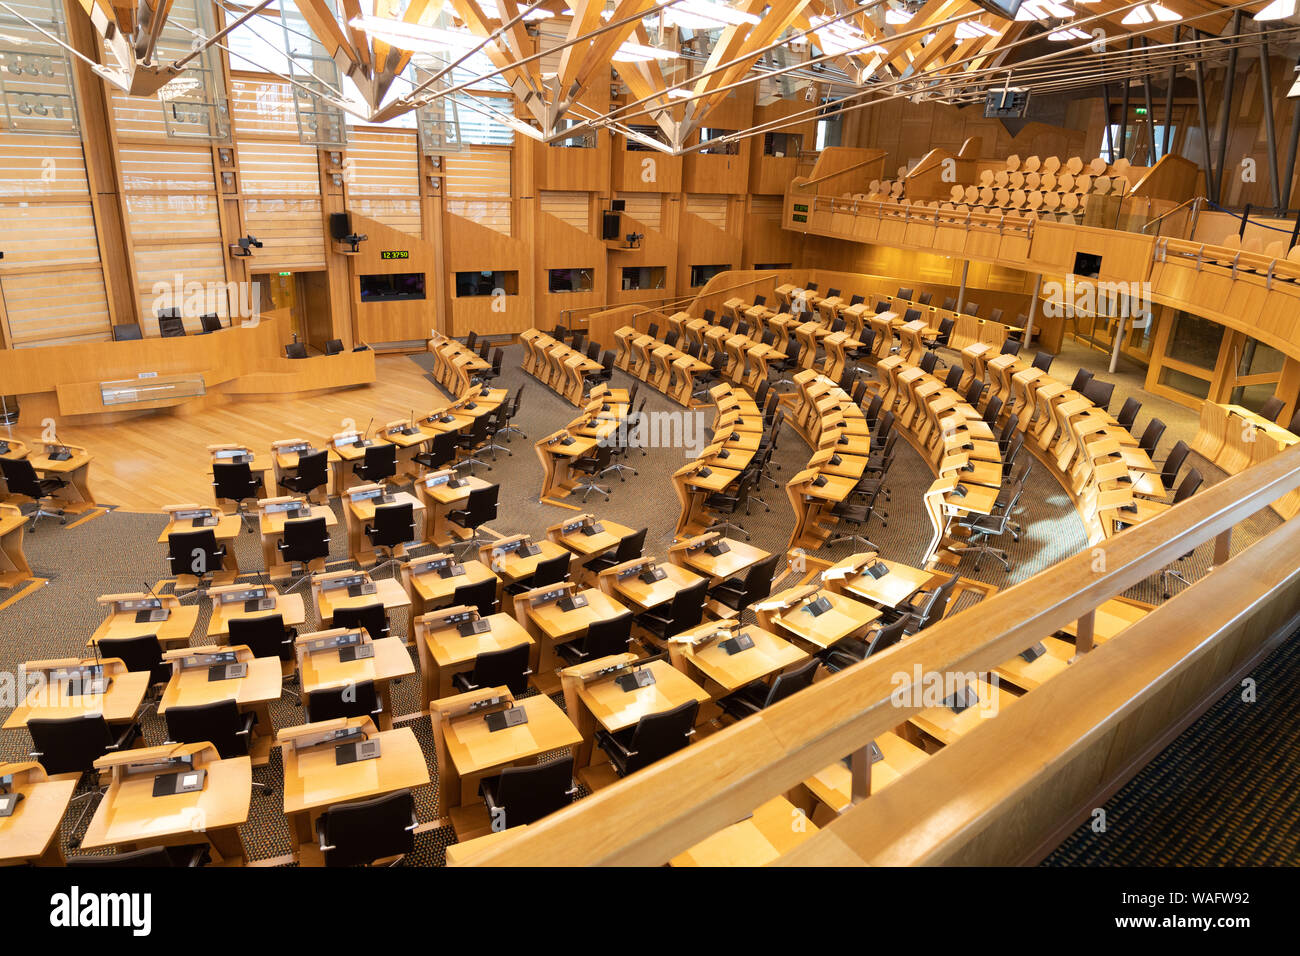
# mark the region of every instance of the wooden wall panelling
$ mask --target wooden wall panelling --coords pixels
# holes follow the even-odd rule
[[[748,191],[755,195],[783,195],[790,181],[798,174],[800,161],[797,151],[785,156],[764,155],[764,133],[752,138],[753,145],[750,152],[749,184]],[[762,125],[805,111],[813,105],[800,98],[795,100],[778,100],[770,104],[754,106],[753,125]],[[814,119],[770,132],[800,137],[800,150],[814,150],[817,137],[817,121]]]
[[[536,229],[533,234],[535,244],[534,299],[533,325],[539,328],[551,328],[558,322],[572,325],[572,320],[560,314],[566,310],[582,310],[582,314],[605,303],[605,291],[609,283],[605,243],[588,229],[584,231],[548,213],[538,210],[535,214]],[[592,289],[588,292],[549,293],[549,269],[590,269],[592,273]]]
[[[369,237],[360,246],[359,253],[340,256],[345,260],[349,278],[349,296],[354,317],[357,339],[381,350],[386,347],[417,348],[426,340],[435,324],[437,298],[429,280],[440,268],[434,247],[423,240],[377,221],[352,213],[353,229]],[[360,275],[422,273],[425,277],[425,299],[372,302],[362,302],[360,296]],[[406,252],[407,259],[383,259],[383,252]]]
[[[652,150],[633,150],[627,148],[627,138],[616,134],[611,151],[610,189],[616,192],[631,192],[678,193],[682,192],[684,158]]]

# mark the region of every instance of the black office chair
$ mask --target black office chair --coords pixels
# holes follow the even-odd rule
[[[1010,561],[1006,551],[993,545],[991,540],[1010,532],[1014,540],[1019,540],[1020,526],[1011,519],[1023,491],[1023,485],[1014,480],[1009,487],[1001,490],[991,514],[968,514],[958,520],[958,525],[969,533],[965,543],[953,549],[960,554],[976,554],[974,567],[977,572],[983,559],[987,554],[999,561],[1006,571],[1010,571]]]
[[[254,476],[249,463],[229,462],[214,462],[212,466],[214,494],[218,500],[231,500],[236,502],[238,516],[247,531],[253,531],[257,516],[246,511],[246,501],[259,499],[264,493],[261,476]]]
[[[959,572],[954,572],[951,577],[934,589],[922,591],[915,595],[906,610],[894,610],[890,621],[904,615],[910,618],[903,631],[910,636],[927,628],[943,617],[960,577]]]
[[[1000,417],[1003,406],[1003,401],[998,395],[992,395],[987,402],[981,419],[992,428],[997,427],[997,422]]]
[[[823,657],[823,662],[828,670],[833,673],[859,662],[900,642],[908,625],[912,619],[910,614],[904,614],[896,620],[875,629],[869,641],[851,638],[840,641],[826,651]]]
[[[1148,423],[1139,441],[1139,446],[1149,457],[1153,457],[1166,428],[1165,424],[1159,418],[1151,418]]]
[[[414,833],[418,824],[411,791],[405,789],[373,798],[330,806],[317,820],[318,845],[326,867],[340,867],[366,865],[392,858],[389,865],[394,865],[414,849]]]
[[[458,587],[454,590],[451,602],[452,606],[471,606],[476,607],[481,618],[485,618],[497,612],[499,603],[497,597],[498,580],[490,578],[477,583],[465,585]]]
[[[285,593],[291,592],[310,580],[313,564],[318,564],[322,571],[330,550],[330,538],[326,517],[321,517],[289,520],[285,522],[282,538],[276,545],[281,561],[289,565],[291,570],[296,565],[301,566],[302,572],[298,579],[290,584]]]
[[[368,680],[314,691],[304,705],[304,717],[306,723],[353,717],[377,717],[382,711],[373,681]]]
[[[497,437],[504,437],[508,442],[511,434],[516,434],[523,439],[527,437],[522,430],[513,424],[514,419],[520,411],[522,394],[525,386],[520,385],[516,391],[514,397],[509,403],[508,408],[501,421],[501,426],[497,433]]]
[[[173,577],[190,576],[197,579],[196,587],[185,593],[175,592],[182,598],[202,591],[202,584],[224,568],[225,547],[218,544],[212,527],[187,531],[173,531],[168,537],[168,550],[167,559],[170,573]]]
[[[1179,440],[1172,448],[1162,468],[1161,475],[1161,481],[1164,488],[1173,487],[1179,471],[1184,463],[1190,451],[1189,447],[1185,441]]]
[[[136,722],[114,733],[100,713],[66,718],[30,718],[26,724],[35,748],[28,754],[38,761],[49,776],[74,773],[89,777],[90,789],[73,797],[68,806],[86,800],[86,805],[72,827],[71,833],[76,834],[82,821],[93,805],[96,798],[106,792],[107,788],[100,785],[98,771],[93,765],[95,761],[107,753],[131,748],[141,735]],[[73,836],[70,846],[79,846],[80,838]]]
[[[124,341],[141,340],[143,337],[143,332],[139,324],[135,323],[123,323],[112,326],[112,337],[114,341]]]
[[[99,656],[103,659],[119,658],[123,662],[129,672],[149,672],[151,685],[161,685],[167,683],[171,676],[173,669],[171,663],[162,661],[162,647],[156,635],[139,635],[130,637],[100,639],[97,643]]]
[[[211,861],[210,844],[183,844],[185,845],[152,847],[128,852],[120,852],[107,855],[86,855],[69,857],[66,861],[67,866],[73,868],[168,868],[179,867],[192,868],[208,865]]]
[[[592,492],[602,495],[607,503],[610,498],[610,488],[595,483],[602,473],[610,468],[614,449],[612,445],[606,442],[599,442],[595,446],[591,454],[578,458],[571,463],[570,472],[579,475],[578,482],[569,494],[574,495],[582,491],[582,500],[584,503]]]
[[[247,646],[255,658],[276,658],[283,663],[294,661],[294,644],[297,634],[297,630],[284,624],[282,614],[274,614],[266,616],[230,619],[228,625],[229,630],[228,643],[230,647]],[[295,680],[290,674],[282,679],[282,688],[297,704],[299,695],[283,686]]]
[[[1086,385],[1082,394],[1097,407],[1104,411],[1108,411],[1115,387],[1114,383],[1106,382],[1094,377]]]
[[[1085,368],[1079,368],[1070,388],[1077,393],[1082,394],[1093,377],[1093,373]]]
[[[615,548],[585,562],[584,567],[591,572],[596,573],[642,556],[648,529],[642,528],[621,540]]]
[[[1172,503],[1176,505],[1188,499],[1199,489],[1203,482],[1203,478],[1199,470],[1191,468],[1176,490]],[[1175,567],[1169,567],[1161,570],[1161,583],[1164,600],[1170,598],[1172,593],[1172,581],[1177,581],[1189,587],[1191,583],[1183,573]],[[1176,559],[1180,562],[1191,556],[1195,552],[1190,550]]]
[[[1032,364],[1034,368],[1046,373],[1050,371],[1051,366],[1055,356],[1051,353],[1043,351],[1037,352]]]
[[[457,432],[449,431],[436,434],[430,444],[430,450],[426,452],[420,452],[413,456],[413,460],[424,468],[434,471],[441,470],[451,465],[455,460],[459,436]]]
[[[942,305],[942,309],[948,311],[955,311],[956,307],[956,300],[951,297],[944,297]]]
[[[201,705],[168,707],[164,716],[167,729],[165,743],[211,743],[223,759],[250,755],[252,730],[256,722],[256,713],[241,714],[233,697]],[[275,792],[269,784],[254,781],[253,786],[259,788],[264,795]]]
[[[980,304],[972,302],[967,302],[964,305],[962,310],[963,314],[978,317],[979,311],[981,307]]]
[[[568,578],[571,555],[566,551],[565,553],[537,562],[532,574],[506,585],[504,589],[507,594],[518,594],[528,590],[560,583]]]
[[[946,388],[955,390],[959,387],[961,380],[964,376],[964,366],[954,363],[949,368],[944,379],[944,384]]]
[[[320,450],[305,454],[300,454],[295,474],[285,475],[278,483],[279,487],[310,499],[315,490],[328,487],[328,450]]]
[[[778,675],[769,686],[761,680],[753,682],[717,700],[724,713],[736,720],[752,715],[778,702],[811,685],[820,661],[814,656],[803,664]]]
[[[490,366],[474,373],[470,379],[472,385],[483,385],[500,377],[503,363],[503,350],[498,347],[493,352]],[[485,339],[484,345],[486,350],[487,343]]]
[[[446,516],[449,521],[471,532],[470,537],[456,545],[468,552],[476,548],[484,539],[478,533],[480,528],[497,517],[499,485],[491,485],[486,487],[471,489],[463,508],[450,510]]]
[[[353,464],[353,473],[367,483],[381,483],[397,474],[397,445],[385,442],[367,446],[362,461]]]
[[[1275,395],[1268,398],[1260,409],[1259,414],[1270,421],[1276,423],[1282,412],[1285,406],[1285,402],[1280,398]]]
[[[375,509],[372,524],[365,525],[363,531],[373,547],[387,557],[371,571],[373,577],[378,576],[383,570],[391,565],[395,574],[399,561],[397,557],[398,549],[418,541],[420,537],[414,517],[414,506],[410,501],[380,506]]]
[[[1122,428],[1131,432],[1137,416],[1142,404],[1139,400],[1133,397],[1129,397],[1125,401],[1116,417],[1117,424]]]
[[[324,352],[325,356],[330,356],[340,354],[344,351],[344,343],[339,339],[331,339],[326,342]]]
[[[714,586],[709,592],[709,598],[739,612],[770,596],[776,566],[781,556],[776,553],[750,566],[741,577],[729,578]]]
[[[582,638],[554,645],[556,653],[568,664],[575,664],[627,652],[631,639],[632,614],[628,612],[607,620],[593,622],[588,627]]]
[[[1296,436],[1300,436],[1300,407],[1298,407],[1287,427],[1287,431]]]
[[[1013,336],[1009,336],[1004,341],[1001,347],[1000,355],[1013,355],[1018,356],[1021,349],[1021,343],[1019,339]]]
[[[362,606],[337,608],[333,616],[333,627],[353,629],[357,628],[364,629],[374,642],[390,636],[389,618],[382,602]]]
[[[472,352],[476,347],[478,336],[476,330],[471,330],[466,337],[465,342],[465,347]]]
[[[210,334],[223,328],[220,316],[214,313],[208,313],[200,316],[200,334]]]
[[[530,644],[519,644],[512,647],[478,655],[471,671],[458,673],[453,676],[453,683],[459,692],[469,692],[485,687],[507,686],[513,694],[519,695],[528,689],[528,677],[532,672],[529,666]]]
[[[491,471],[491,466],[476,457],[476,453],[482,449],[491,439],[490,428],[490,421],[488,415],[480,415],[473,422],[468,432],[457,435],[456,447],[458,451],[465,454],[452,466],[458,469],[464,467],[469,467],[471,475],[475,465],[480,465]]]
[[[699,701],[691,700],[665,712],[642,716],[633,727],[613,733],[597,729],[596,741],[609,758],[618,776],[625,776],[685,747],[695,732],[694,727],[699,707]]]
[[[286,359],[304,359],[308,358],[307,347],[305,343],[299,342],[288,343],[284,347]]]
[[[165,338],[168,337],[184,337],[186,334],[183,318],[178,315],[172,315],[168,316],[160,316],[158,320],[160,336]]]
[[[0,472],[3,476],[10,495],[24,496],[32,499],[36,504],[28,530],[34,530],[41,517],[58,517],[61,525],[66,523],[66,516],[63,509],[45,507],[42,502],[50,500],[56,491],[67,485],[66,481],[58,477],[40,478],[31,462],[26,459],[0,458]]]
[[[637,624],[655,636],[663,640],[699,625],[703,617],[708,578],[701,579],[678,591],[668,603],[666,612],[657,607],[636,615]]]
[[[505,768],[499,776],[486,778],[480,782],[479,791],[485,801],[495,830],[531,824],[568,805],[579,791],[572,777],[573,763],[571,757],[530,766]]]
[[[615,353],[607,350],[603,354],[600,360],[601,368],[586,374],[583,378],[584,387],[588,390],[597,385],[609,382],[612,378],[615,360]]]

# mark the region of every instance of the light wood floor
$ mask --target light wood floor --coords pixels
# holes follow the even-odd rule
[[[268,454],[271,441],[302,437],[322,444],[349,424],[363,431],[373,415],[376,427],[409,414],[413,408],[417,415],[448,401],[418,365],[405,356],[376,356],[376,384],[311,396],[272,401],[243,401],[192,411],[179,411],[168,414],[151,413],[112,425],[59,427],[60,439],[87,448],[93,456],[89,479],[95,501],[133,511],[158,513],[165,504],[212,502],[211,472],[206,446],[221,442],[243,443],[259,454]],[[37,431],[21,426],[12,430],[12,436],[29,441],[39,436]]]

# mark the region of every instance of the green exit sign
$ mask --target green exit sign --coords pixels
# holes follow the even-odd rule
[[[1147,109],[1142,107],[1136,108],[1136,114],[1139,116],[1143,116],[1147,115]]]
[[[408,250],[383,250],[380,254],[382,260],[404,260],[409,259],[410,254]]]
[[[288,277],[292,275],[292,273],[287,271],[278,272],[280,277]]]

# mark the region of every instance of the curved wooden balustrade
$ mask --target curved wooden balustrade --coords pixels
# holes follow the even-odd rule
[[[615,365],[667,395],[679,404],[690,408],[696,376],[710,369],[709,363],[665,342],[661,338],[637,330],[634,325],[624,325],[614,332],[618,348]],[[659,313],[644,313],[648,324],[658,325],[661,334],[667,331],[667,320]]]
[[[943,620],[921,635],[794,695],[531,826],[503,834],[467,861],[479,865],[660,865],[897,725],[923,708],[907,692],[924,687],[929,675],[985,673],[1049,634],[1074,626],[1078,658],[1049,682],[1052,693],[1032,691],[867,801],[852,808],[781,859],[782,863],[987,863],[1031,860],[1063,826],[1073,826],[1098,794],[1126,779],[1211,696],[1292,626],[1300,592],[1300,523],[1288,523],[1228,563],[1226,540],[1233,526],[1300,486],[1300,450],[1293,448],[1190,499],[1107,543],[1105,564],[1083,552],[981,603],[978,629],[962,614]],[[1211,538],[1218,538],[1218,569],[1103,645],[1092,650],[1094,612],[1111,599]]]
[[[1193,450],[1230,474],[1234,474],[1279,455],[1291,446],[1300,443],[1300,437],[1244,407],[1205,402],[1202,407],[1196,436],[1191,446]],[[1285,520],[1300,514],[1300,490],[1272,502],[1271,508]]]
[[[786,197],[784,224],[786,229],[852,241],[991,263],[1021,272],[1072,275],[1079,252],[1102,256],[1102,273],[1096,278],[1103,283],[1133,283],[1153,303],[1185,310],[1256,338],[1292,357],[1300,359],[1300,264],[1287,257],[1146,234],[1046,221],[1035,216],[937,209],[913,204],[801,195],[795,179]]]

